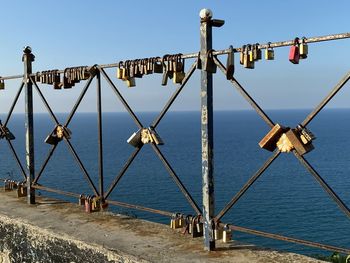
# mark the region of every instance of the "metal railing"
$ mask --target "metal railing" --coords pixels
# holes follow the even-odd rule
[[[244,56],[245,49],[239,47],[216,51],[212,49],[212,28],[222,26],[225,21],[213,19],[209,16],[201,17],[200,28],[200,40],[201,48],[199,52],[179,55],[181,59],[195,59],[194,63],[190,66],[182,81],[158,115],[148,127],[143,124],[120,92],[117,86],[104,69],[120,67],[121,62],[84,67],[86,76],[81,79],[85,84],[67,119],[63,122],[58,119],[43,94],[38,84],[45,73],[32,73],[32,64],[34,57],[29,47],[24,50],[23,59],[25,72],[21,75],[0,77],[1,82],[12,79],[22,79],[19,88],[3,124],[0,124],[1,138],[5,139],[26,182],[28,203],[31,204],[35,203],[35,189],[80,198],[79,194],[51,188],[38,184],[59,143],[64,141],[67,145],[72,157],[76,161],[92,192],[99,198],[101,207],[108,203],[113,205],[145,211],[171,217],[174,213],[108,199],[111,194],[142,149],[145,143],[138,143],[125,163],[108,187],[104,184],[102,107],[101,90],[101,79],[104,79],[135,123],[139,130],[151,130],[155,132],[157,127],[186,85],[197,68],[201,73],[201,134],[202,156],[202,186],[203,206],[201,210],[163,153],[153,140],[149,144],[159,158],[169,174],[196,214],[202,216],[204,227],[204,245],[207,250],[215,249],[214,231],[223,217],[281,154],[282,150],[274,142],[273,153],[248,181],[232,198],[217,215],[214,211],[214,201],[213,136],[213,75],[216,71],[211,71],[208,66],[211,62],[211,67],[218,67],[228,80],[251,106],[269,127],[273,130],[276,125],[271,119],[229,71],[227,67],[220,61],[219,56],[238,52]],[[68,127],[80,104],[94,79],[96,79],[97,100],[98,136],[98,175],[99,181],[97,186],[93,181],[70,140]],[[33,92],[34,88],[52,119],[56,131],[59,126],[64,135],[53,143],[48,154],[37,173],[34,168]],[[25,91],[26,153],[26,168],[24,168],[12,143],[7,125],[18,102],[19,97],[23,90]],[[296,147],[292,147],[291,151],[297,159],[336,203],[346,216],[350,218],[350,212],[347,206],[313,167]],[[298,239],[236,226],[230,225],[232,230],[275,239],[287,241],[318,248],[350,254],[350,249],[337,247]],[[350,78],[350,71],[339,82],[329,94],[301,123],[296,129],[284,128],[282,132],[286,134],[289,130],[300,132],[299,128],[306,129],[306,127],[313,119],[342,88]],[[350,33],[330,35],[297,40],[297,44],[303,44],[350,38]],[[296,45],[296,40],[285,41],[256,45],[257,50]],[[164,58],[158,57],[152,61],[162,63],[162,67],[166,68]],[[61,73],[65,74],[67,70],[54,70],[55,74]]]

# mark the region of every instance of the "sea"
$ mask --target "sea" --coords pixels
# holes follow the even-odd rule
[[[282,153],[226,215],[222,218],[223,222],[253,229],[341,247],[349,248],[350,240],[350,220],[295,157],[292,153]],[[269,127],[254,111],[244,110],[240,111],[214,111],[214,180],[215,210],[217,214],[273,153],[260,148],[258,142],[269,132]],[[313,142],[315,149],[304,156],[345,203],[350,207],[350,109],[325,109],[318,114],[307,127],[317,137]],[[145,145],[139,153],[110,196],[109,199],[167,211],[188,214],[196,214],[185,198],[150,145]],[[200,207],[202,202],[201,149],[200,112],[168,112],[155,129],[164,142],[159,148],[182,182]],[[104,189],[108,189],[111,183],[134,151],[134,147],[128,144],[127,140],[138,128],[128,113],[103,113],[103,127]],[[60,142],[39,181],[44,186],[80,194],[94,194],[64,141]],[[72,132],[71,143],[98,189],[98,158],[97,117],[96,113],[78,113],[69,125]],[[332,252],[237,232],[233,232],[233,239],[243,242],[265,247],[309,255],[330,255]],[[50,149],[44,141],[55,125],[48,114],[34,114],[35,148],[35,171],[39,171]],[[7,125],[16,138],[13,143],[21,161],[25,167],[25,131],[23,114],[14,114]],[[0,177],[21,180],[21,174],[5,141],[0,140]],[[287,127],[296,127],[312,110],[269,110],[268,114],[273,121]],[[111,211],[165,224],[170,224],[170,218],[150,213],[113,206],[109,206]],[[157,116],[156,112],[136,113],[144,127],[148,127]],[[37,192],[41,195],[50,196],[77,203],[79,200],[42,191]],[[65,123],[68,114],[57,114],[60,123]],[[3,122],[6,116],[2,114],[0,117]]]

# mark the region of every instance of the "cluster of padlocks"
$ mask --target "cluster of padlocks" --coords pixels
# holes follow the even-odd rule
[[[71,130],[66,127],[62,125],[56,125],[52,132],[46,137],[45,142],[45,143],[53,145],[57,145],[58,143],[59,142],[63,140],[63,138],[70,139],[72,134]]]
[[[189,234],[194,238],[203,236],[203,223],[201,220],[201,215],[195,216],[188,215],[186,216],[180,213],[177,213],[172,215],[171,219],[170,224],[171,229],[181,229],[183,234]],[[214,228],[214,233],[213,233],[215,240],[221,240],[225,243],[230,242],[232,238],[232,232],[228,225],[223,226],[220,224],[216,224]]]
[[[243,45],[241,49],[240,56],[240,64],[249,69],[254,69],[256,62],[262,59],[262,52],[259,47],[259,43],[251,44]],[[289,56],[289,61],[294,64],[299,64],[299,60],[307,58],[308,52],[308,47],[306,43],[306,39],[307,38],[303,37],[300,44],[299,38],[295,38],[293,44],[290,49]],[[265,60],[274,60],[275,57],[273,48],[270,46],[271,42],[269,42],[265,50],[264,55]]]
[[[39,72],[35,73],[35,80],[36,82],[40,82],[44,84],[53,85],[54,89],[63,89],[61,88],[67,89],[72,88],[75,84],[80,82],[82,80],[87,80],[91,75],[91,68],[86,66],[81,66],[79,67],[74,67],[66,68],[63,73],[63,77],[61,79],[61,75],[59,71],[60,70],[51,70]]]
[[[12,180],[6,179],[4,181],[4,190],[6,191],[10,191],[17,190],[17,197],[23,197],[27,196],[27,188],[25,182],[20,182]]]
[[[140,129],[136,132],[133,133],[127,141],[127,143],[128,143],[133,146],[138,148],[142,146],[141,145],[145,144],[154,143],[158,145],[163,145],[164,143],[160,136],[158,134],[153,128],[154,127],[150,127],[148,128],[144,128]]]
[[[167,85],[168,78],[173,80],[174,83],[181,83],[185,76],[185,71],[184,73],[185,66],[184,59],[180,58],[182,54],[175,54],[173,55],[166,55],[161,59],[160,57],[156,57],[140,59],[121,61],[118,66],[117,71],[117,78],[122,80],[126,83],[128,87],[132,87],[136,86],[135,78],[141,78],[145,75],[154,73],[158,73],[163,74],[162,84],[163,86]]]
[[[259,146],[269,151],[273,151],[277,148],[282,152],[289,152],[295,149],[300,155],[304,155],[314,149],[312,142],[316,138],[312,132],[305,127],[300,124],[294,130],[288,127],[284,127],[278,124],[277,123],[259,143]]]
[[[93,196],[81,194],[79,197],[79,202],[78,202],[80,206],[84,206],[84,208],[85,212],[90,213],[98,211],[100,211],[100,198],[93,195]]]

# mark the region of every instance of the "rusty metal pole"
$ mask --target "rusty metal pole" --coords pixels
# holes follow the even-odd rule
[[[27,179],[27,200],[28,204],[35,204],[35,189],[31,187],[33,182],[35,177],[34,162],[34,135],[33,112],[33,98],[32,83],[30,80],[29,75],[32,74],[32,63],[34,60],[35,56],[33,55],[29,46],[24,48],[23,53],[22,60],[24,64],[24,79],[25,87],[25,118],[26,140],[26,157]]]
[[[214,173],[213,160],[214,157],[213,150],[213,73],[204,68],[208,58],[208,51],[212,49],[212,27],[220,27],[224,24],[223,20],[212,19],[212,12],[208,9],[202,9],[200,12],[200,42],[201,48],[200,52],[201,80],[201,133],[202,155],[202,183],[203,205],[204,241],[204,249],[210,251],[215,249],[215,242],[213,229],[215,212],[214,182],[213,171]]]
[[[213,89],[213,82],[212,73],[205,70],[204,65],[206,61],[208,50],[212,49],[212,26],[211,22],[212,14],[209,9],[202,9],[200,12],[200,41],[201,51],[200,49],[201,71],[201,134],[202,156],[202,184],[203,206],[204,239],[204,249],[209,251],[215,249],[215,240],[213,235],[212,220],[214,216],[214,189],[213,166]]]

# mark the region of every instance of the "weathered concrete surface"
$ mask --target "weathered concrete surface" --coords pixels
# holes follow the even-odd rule
[[[17,199],[14,192],[6,192],[0,191],[0,244],[0,262],[101,262],[221,262],[260,262],[321,262],[314,259],[299,255],[262,249],[233,242],[227,246],[222,243],[218,243],[218,250],[213,252],[207,252],[203,250],[203,242],[201,238],[193,239],[169,228],[168,226],[112,214],[108,212],[87,214],[79,206],[41,198],[37,200],[38,204],[30,206],[26,204],[24,199]]]

